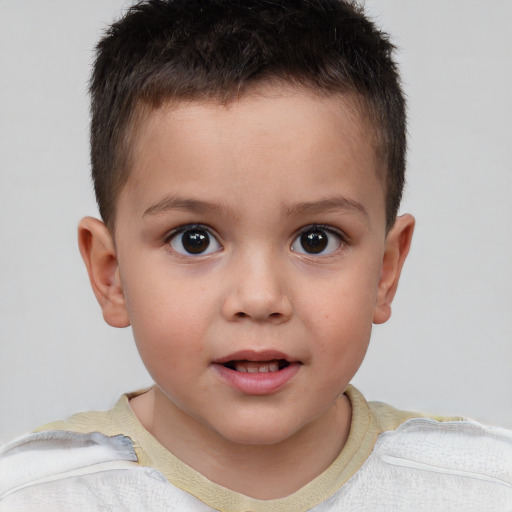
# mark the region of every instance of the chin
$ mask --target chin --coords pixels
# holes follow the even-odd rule
[[[260,421],[255,422],[238,420],[232,417],[232,423],[228,426],[224,426],[224,428],[219,428],[217,431],[223,438],[229,442],[241,445],[269,446],[273,445],[277,445],[291,438],[300,430],[300,426],[282,425]]]

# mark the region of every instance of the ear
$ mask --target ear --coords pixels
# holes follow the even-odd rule
[[[373,323],[378,324],[386,322],[391,317],[391,304],[397,289],[398,284],[402,268],[410,248],[415,222],[414,218],[411,215],[407,214],[397,218],[394,225],[387,235],[384,255],[381,270],[381,276],[378,287],[376,304],[374,312]]]
[[[90,217],[86,217],[80,221],[78,228],[78,241],[80,252],[86,266],[93,291],[102,310],[105,321],[113,327],[127,327],[130,323],[126,308],[114,242],[111,234],[105,224],[99,220]]]

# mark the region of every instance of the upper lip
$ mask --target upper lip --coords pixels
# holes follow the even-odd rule
[[[290,363],[292,362],[296,362],[297,360],[282,352],[274,350],[264,350],[260,351],[252,350],[241,350],[215,360],[213,362],[217,364],[224,364],[233,361],[247,361],[258,362],[278,360],[285,360]]]

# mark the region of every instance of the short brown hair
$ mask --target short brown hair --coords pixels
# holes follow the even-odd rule
[[[122,18],[111,26],[97,45],[97,53],[90,84],[91,101],[91,151],[92,173],[97,201],[102,218],[111,229],[114,225],[115,205],[119,193],[128,178],[129,137],[136,109],[141,105],[156,109],[167,100],[215,99],[221,102],[228,102],[259,82],[270,80],[286,81],[322,93],[351,94],[361,98],[368,118],[372,120],[386,168],[386,222],[388,229],[393,225],[401,199],[405,172],[406,126],[405,103],[396,66],[392,58],[393,47],[387,35],[376,28],[356,3],[342,0],[146,0],[133,5]]]

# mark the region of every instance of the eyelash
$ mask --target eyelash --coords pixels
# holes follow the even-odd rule
[[[202,224],[187,224],[189,225],[184,225],[170,232],[164,239],[165,244],[169,246],[174,251],[182,256],[195,257],[199,257],[208,255],[214,252],[219,252],[222,248],[217,236],[213,233],[211,228]],[[206,246],[204,251],[195,253],[191,251],[187,251],[183,245],[183,241],[181,241],[181,245],[185,251],[181,252],[177,247],[172,246],[174,241],[179,240],[179,235],[189,232],[205,232],[208,236],[207,246]],[[214,240],[214,250],[208,251],[212,243]]]
[[[292,251],[312,257],[326,257],[337,251],[342,245],[348,245],[349,241],[347,236],[343,232],[328,225],[318,224],[314,224],[303,227],[295,236],[290,247]],[[339,243],[335,248],[326,253],[323,252],[325,248],[320,250],[318,253],[312,252],[294,250],[293,246],[298,242],[300,243],[303,235],[309,232],[315,232],[315,231],[327,233],[329,235],[336,237]],[[326,243],[326,248],[332,242],[328,239]]]

